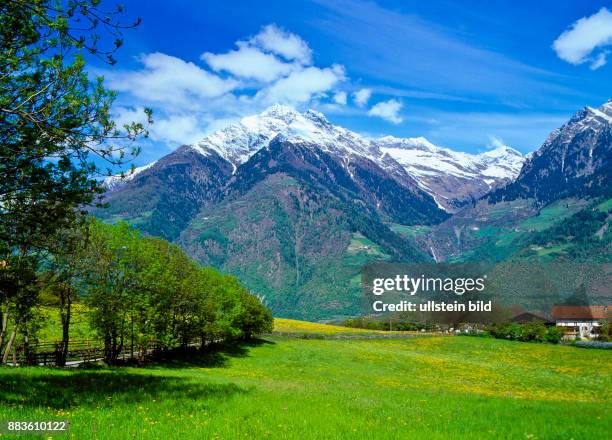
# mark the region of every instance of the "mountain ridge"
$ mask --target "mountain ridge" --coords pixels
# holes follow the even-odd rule
[[[232,174],[260,149],[265,148],[278,134],[296,143],[304,141],[313,143],[320,149],[340,158],[344,167],[348,169],[351,161],[360,158],[370,160],[385,169],[390,174],[410,187],[414,184],[432,197],[440,209],[450,212],[474,198],[478,198],[494,187],[506,182],[518,174],[524,158],[518,151],[505,146],[479,154],[463,153],[434,145],[424,138],[397,138],[389,135],[378,139],[368,139],[354,132],[330,123],[323,114],[311,109],[301,113],[292,107],[276,104],[258,114],[244,117],[240,120],[210,134],[198,143],[187,146],[205,156],[216,154],[231,163],[233,169]],[[119,177],[113,176],[105,180],[105,186],[111,190],[121,185]],[[153,163],[139,168],[125,178],[125,182],[132,180],[133,176],[149,169]],[[463,188],[455,197],[452,192],[458,188]],[[407,152],[413,160],[406,160]],[[442,182],[436,185],[435,179]],[[422,163],[429,160],[429,165]]]

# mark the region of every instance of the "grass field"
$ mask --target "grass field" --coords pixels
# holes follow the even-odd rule
[[[43,325],[38,334],[39,340],[45,342],[53,342],[60,341],[62,337],[61,320],[56,307],[41,307],[40,312],[42,319]],[[90,339],[96,336],[90,326],[88,316],[89,311],[85,305],[81,304],[72,304],[70,332],[71,340],[78,339]]]
[[[346,336],[357,336],[372,337],[379,336],[383,337],[388,336],[411,335],[418,334],[418,332],[402,331],[390,331],[372,330],[340,326],[336,325],[322,324],[296,320],[280,318],[275,318],[274,323],[274,333],[278,335],[307,336],[319,336],[323,337]]]
[[[231,347],[187,360],[174,360],[143,368],[98,368],[82,369],[0,368],[0,419],[70,419],[71,425],[70,438],[129,439],[422,439],[486,438],[529,439],[602,439],[608,437],[612,419],[609,409],[612,402],[612,353],[607,351],[466,337],[428,337],[394,340],[333,340],[286,338],[275,336],[251,344]],[[295,328],[295,321],[280,320],[278,328]],[[315,324],[317,331],[334,333],[340,330]]]

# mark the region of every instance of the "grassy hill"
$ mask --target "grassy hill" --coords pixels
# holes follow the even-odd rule
[[[234,346],[186,360],[172,360],[145,368],[91,369],[0,368],[0,419],[68,419],[72,422],[69,438],[127,439],[132,438],[169,439],[370,439],[537,438],[574,439],[607,437],[612,419],[609,410],[612,403],[610,362],[612,353],[607,351],[464,337],[424,337],[408,339],[333,340],[289,338],[273,336],[249,345]],[[277,329],[334,333],[340,331],[337,327],[278,320]]]

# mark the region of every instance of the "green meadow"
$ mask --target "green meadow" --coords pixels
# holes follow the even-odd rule
[[[431,439],[478,438],[505,439],[596,439],[608,437],[611,424],[612,382],[611,351],[506,341],[486,338],[421,336],[402,339],[325,339],[325,325],[311,326],[288,320],[279,323],[284,335],[294,329],[295,336],[269,336],[252,343],[221,347],[205,354],[177,357],[144,367],[101,367],[55,369],[38,367],[0,369],[0,419],[68,419],[71,423],[68,438],[93,439]],[[314,331],[322,338],[306,339],[302,335]],[[343,332],[333,326],[329,332],[335,336]]]

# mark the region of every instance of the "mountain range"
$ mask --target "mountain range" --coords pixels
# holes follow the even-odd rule
[[[483,242],[457,239],[457,231],[472,230],[476,218],[487,218],[488,213],[515,200],[530,200],[518,216],[530,216],[559,199],[570,197],[601,197],[610,187],[610,120],[611,100],[598,109],[587,108],[577,113],[566,125],[554,131],[541,148],[527,158],[506,145],[477,155],[435,146],[424,138],[398,138],[387,136],[375,140],[330,123],[323,114],[312,110],[301,113],[289,107],[276,105],[207,136],[195,145],[184,145],[168,155],[122,179],[113,176],[105,181],[107,209],[96,209],[95,214],[107,221],[126,220],[146,233],[161,236],[182,246],[199,261],[236,275],[279,315],[313,319],[328,319],[357,313],[360,299],[359,270],[370,261],[429,261],[454,258],[482,246]]]
[[[218,156],[231,165],[233,174],[254,155],[278,136],[294,144],[310,145],[311,150],[319,150],[331,156],[343,166],[350,174],[355,165],[352,161],[369,162],[379,167],[406,187],[415,186],[432,197],[440,209],[451,211],[467,201],[480,197],[495,187],[507,182],[517,176],[525,159],[521,153],[507,146],[502,146],[480,154],[468,154],[437,146],[422,137],[410,138],[383,137],[379,139],[368,139],[356,133],[330,123],[323,114],[312,110],[301,113],[290,107],[275,104],[260,114],[247,117],[204,138],[200,143],[186,147],[207,157]],[[110,191],[133,179],[139,174],[156,166],[157,161],[137,169],[122,179],[118,176],[109,177],[104,184]]]

